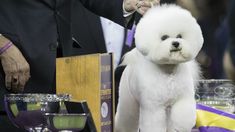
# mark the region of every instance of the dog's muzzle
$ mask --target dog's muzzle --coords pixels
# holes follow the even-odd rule
[[[180,44],[179,42],[175,41],[173,43],[172,41],[172,46],[175,46],[173,47],[178,48]]]
[[[180,43],[176,41],[173,41],[172,44],[172,50],[171,48],[170,52],[176,52],[181,50],[183,48],[180,48]]]

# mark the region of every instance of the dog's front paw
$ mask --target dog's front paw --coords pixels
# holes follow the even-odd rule
[[[191,132],[192,128],[191,127],[189,128],[190,127],[187,128],[179,126],[172,126],[169,128],[167,128],[167,132]]]

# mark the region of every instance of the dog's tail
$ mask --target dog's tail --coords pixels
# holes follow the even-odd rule
[[[120,65],[121,66],[127,65],[134,64],[139,60],[137,59],[144,56],[135,48],[125,54],[122,59],[122,61]]]

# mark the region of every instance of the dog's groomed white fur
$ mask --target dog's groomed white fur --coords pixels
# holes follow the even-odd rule
[[[141,132],[190,132],[195,123],[196,117],[196,106],[194,98],[194,93],[195,81],[199,76],[199,69],[197,64],[194,60],[201,48],[203,43],[203,39],[200,27],[199,26],[196,21],[188,11],[175,5],[160,5],[149,10],[140,21],[137,26],[135,36],[136,48],[125,55],[124,62],[127,66],[123,73],[120,84],[119,91],[119,102],[115,119],[115,132],[137,132],[139,128]]]

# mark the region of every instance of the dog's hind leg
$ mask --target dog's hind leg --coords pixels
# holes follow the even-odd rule
[[[127,72],[129,72],[125,69],[122,76],[119,89],[119,102],[117,108],[117,112],[115,118],[115,132],[137,132],[139,127],[138,128],[139,120],[139,105],[137,101],[136,101],[129,88],[128,76]]]

